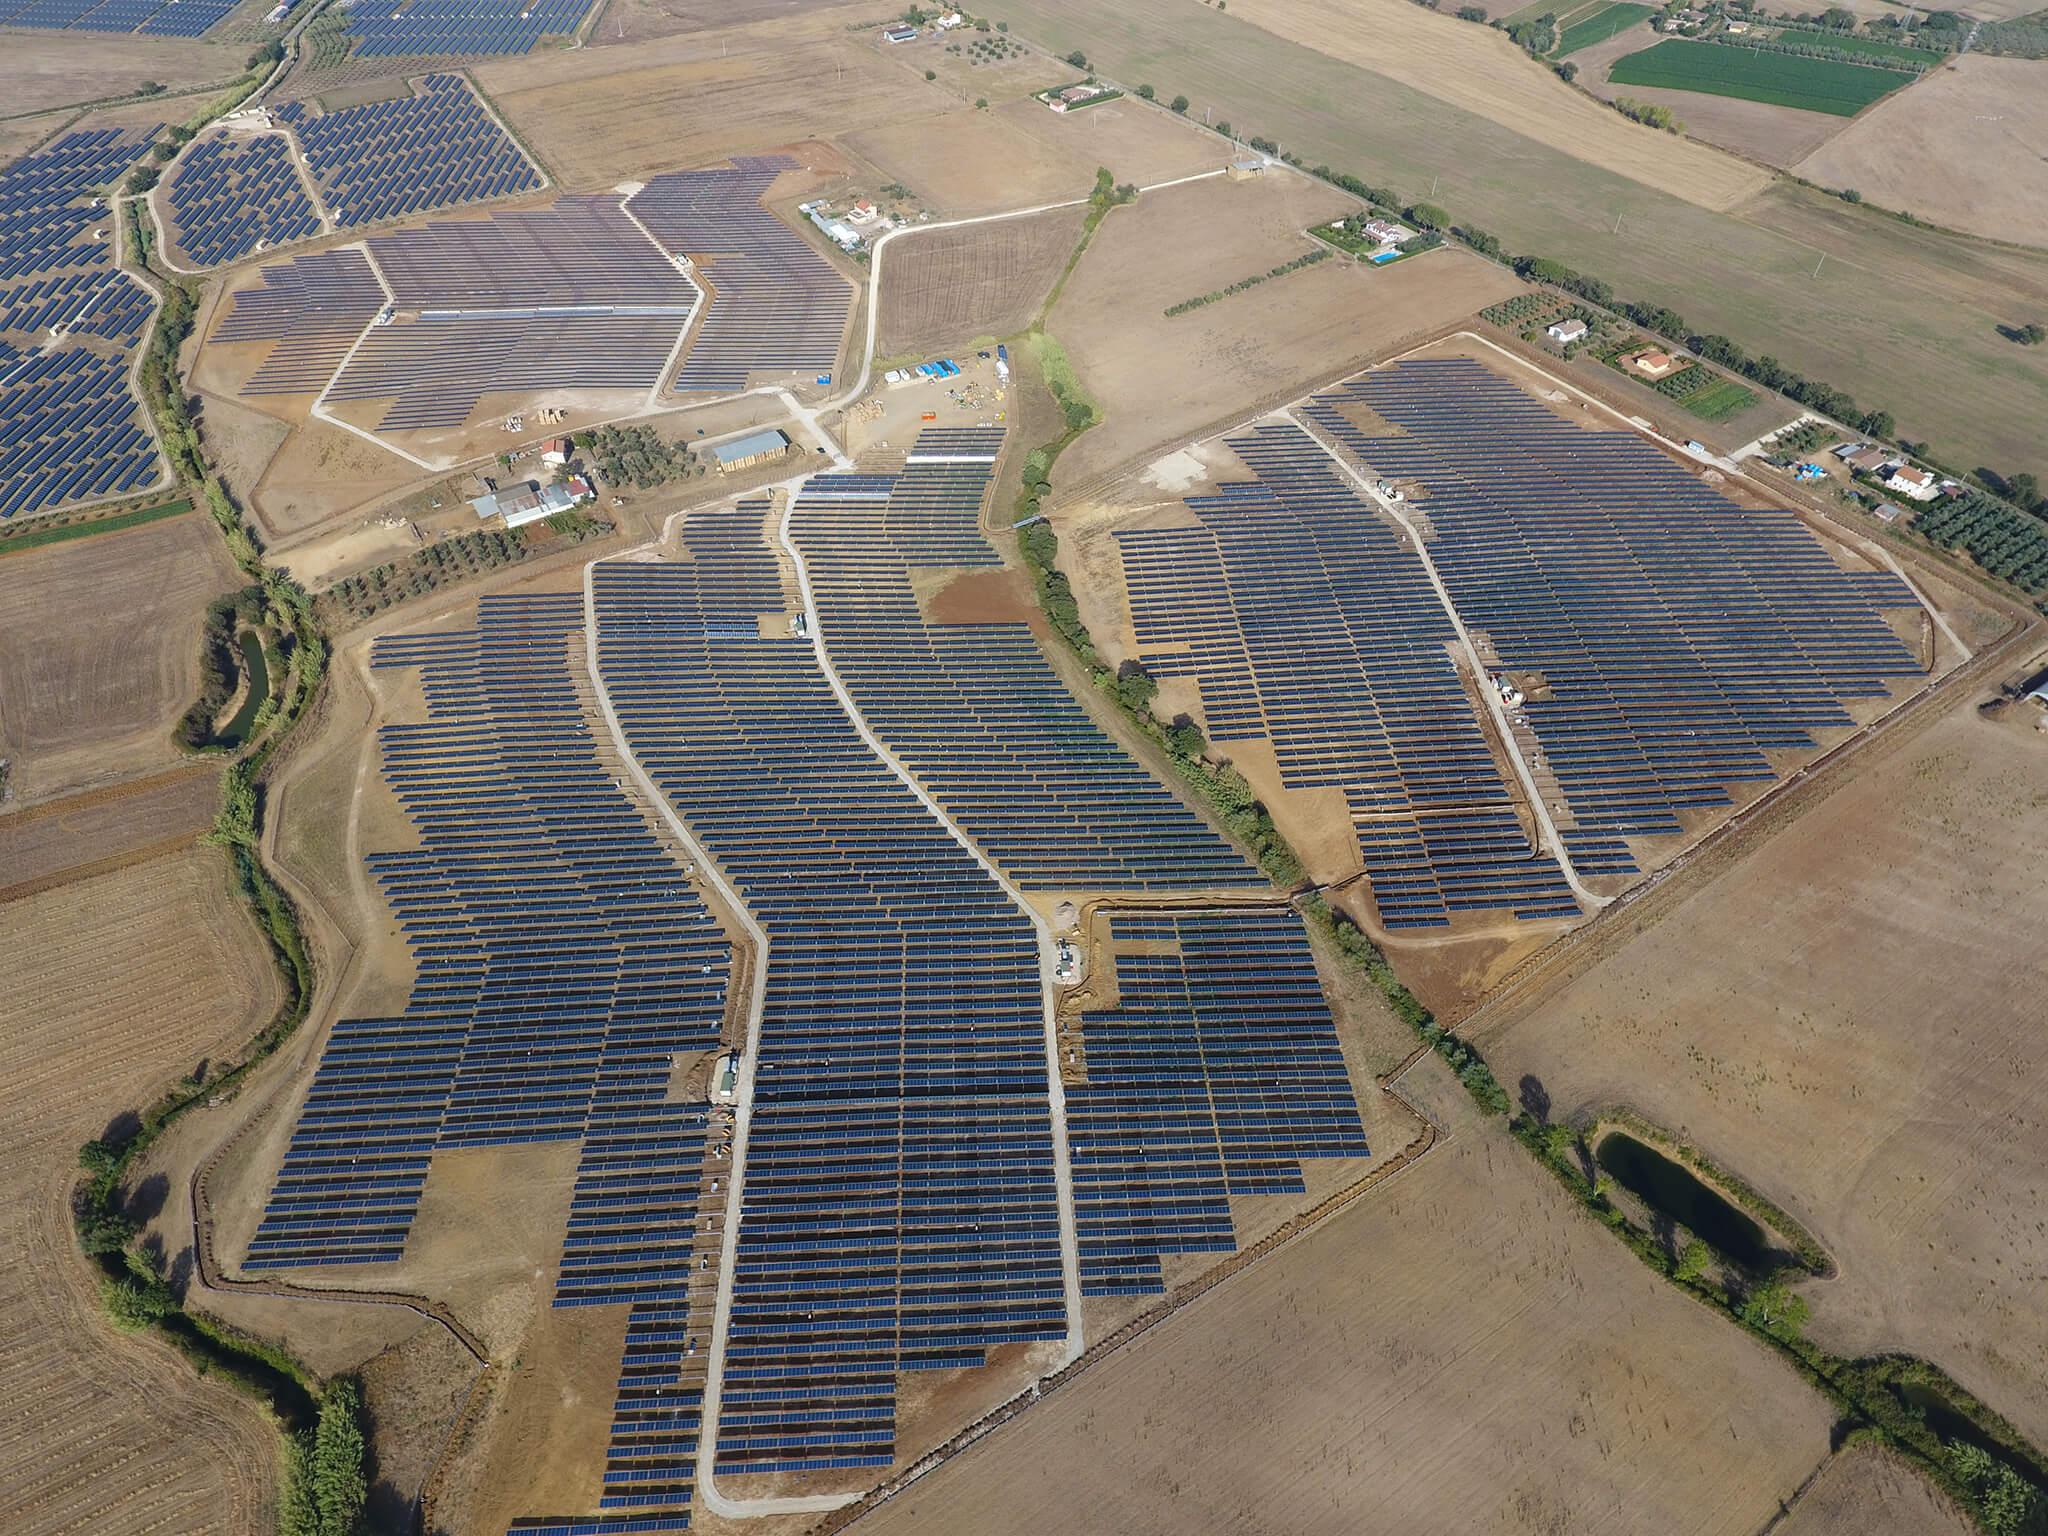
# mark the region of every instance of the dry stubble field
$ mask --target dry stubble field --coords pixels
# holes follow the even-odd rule
[[[168,732],[197,693],[199,641],[206,603],[238,584],[218,532],[203,513],[195,513],[0,558],[0,756],[10,760],[9,780],[18,799],[29,803],[124,778],[179,757]]]
[[[2048,246],[2048,62],[1972,55],[1939,69],[1856,118],[1846,130],[1796,164],[1797,174],[1827,187],[1856,189],[1878,206],[1907,211],[1941,225],[2000,240]]]
[[[1497,1126],[1483,1120],[1436,1061],[1426,1058],[1407,1083],[1454,1132],[1415,1167],[1184,1309],[855,1525],[861,1535],[1119,1530],[1132,1536],[1355,1535],[1362,1531],[1750,1534],[1827,1453],[1827,1414],[1819,1397],[1732,1327],[1675,1293],[1580,1212]]]
[[[790,21],[755,24],[659,40],[630,50],[592,48],[482,63],[473,73],[512,125],[571,190],[588,190],[819,138],[829,138],[911,116],[934,114],[958,105],[957,98],[910,73],[878,62],[872,51],[846,33],[843,14],[829,12]]]
[[[2048,919],[2048,742],[2025,722],[1980,720],[1968,696],[1922,733],[1888,746],[1798,821],[1543,1000],[1479,1027],[1502,1081],[1538,1078],[1561,1115],[1623,1100],[1694,1143],[1805,1222],[1838,1261],[1840,1278],[1815,1286],[1816,1336],[1841,1353],[1905,1349],[1939,1363],[2037,1440],[2048,1438],[2048,1318],[2039,1303],[2048,1274],[2048,1233],[2039,1217],[2048,1123],[2037,1089],[2048,1066],[2048,1036],[2034,957]]]
[[[247,48],[221,43],[94,32],[27,29],[7,32],[7,90],[5,111],[10,117],[65,105],[121,97],[152,80],[173,91],[193,85],[227,81],[241,73]],[[176,121],[190,114],[192,103],[166,101],[157,105],[159,120]]]
[[[85,1263],[76,1252],[68,1214],[77,1146],[204,1058],[233,1050],[254,1033],[275,1005],[276,984],[268,956],[231,890],[222,854],[196,849],[0,906],[6,931],[36,940],[0,945],[0,1076],[9,1090],[0,1109],[0,1166],[7,1174],[0,1218],[9,1263],[0,1268],[0,1506],[9,1532],[248,1532],[265,1528],[277,1454],[276,1434],[252,1403],[201,1379],[164,1345],[118,1339],[99,1314]]]
[[[1273,173],[1246,183],[1215,177],[1150,193],[1108,215],[1055,306],[1046,327],[1064,345],[1086,391],[1104,411],[1104,422],[1079,437],[1060,462],[1062,485],[1077,485],[1295,394],[1445,328],[1521,287],[1510,275],[1461,251],[1446,248],[1379,270],[1334,254],[1320,263],[1168,320],[1163,309],[1276,267],[1318,248],[1301,230],[1356,208],[1349,197],[1292,175]]]
[[[1856,1445],[1838,1454],[1775,1530],[1776,1536],[1970,1536],[1978,1527],[1918,1474],[1875,1445]]]
[[[1007,336],[1027,326],[1076,243],[1085,210],[1074,208],[1025,218],[899,238],[890,245],[882,261],[878,350],[887,357],[932,349],[984,335]]]

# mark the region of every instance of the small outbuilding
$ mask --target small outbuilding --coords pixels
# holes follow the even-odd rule
[[[790,440],[780,429],[767,429],[728,442],[715,445],[710,449],[721,473],[730,473],[784,456],[790,448]]]
[[[1565,320],[1553,323],[1547,327],[1547,335],[1554,341],[1562,345],[1570,345],[1584,339],[1588,335],[1589,327],[1583,319],[1573,317]]]

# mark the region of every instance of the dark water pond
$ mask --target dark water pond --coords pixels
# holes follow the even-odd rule
[[[248,739],[256,714],[268,696],[269,684],[266,661],[260,637],[254,630],[243,630],[237,638],[249,684],[245,697],[234,715],[223,728],[220,734],[222,740],[239,746]]]
[[[1768,1270],[1786,1261],[1788,1255],[1774,1246],[1760,1225],[1677,1162],[1625,1133],[1611,1132],[1600,1140],[1595,1154],[1598,1164],[1627,1190],[1728,1257],[1752,1269]]]

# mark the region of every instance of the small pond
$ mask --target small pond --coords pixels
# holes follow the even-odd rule
[[[220,739],[229,744],[239,746],[248,739],[257,712],[268,697],[269,685],[267,666],[260,635],[256,631],[244,629],[237,637],[248,685],[244,698],[234,714],[221,730]]]
[[[1728,1257],[1749,1268],[1766,1271],[1788,1261],[1788,1254],[1773,1245],[1763,1227],[1680,1164],[1626,1133],[1610,1132],[1599,1141],[1595,1155],[1597,1163],[1624,1188]]]

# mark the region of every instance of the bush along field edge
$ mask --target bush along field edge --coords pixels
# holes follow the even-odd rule
[[[1670,1134],[1625,1110],[1606,1111],[1588,1128],[1551,1124],[1525,1108],[1518,1111],[1479,1050],[1443,1025],[1398,977],[1385,954],[1351,918],[1333,909],[1307,880],[1304,865],[1241,774],[1226,762],[1211,761],[1201,729],[1186,715],[1164,723],[1151,709],[1158,683],[1135,661],[1110,669],[1095,646],[1058,558],[1059,538],[1044,515],[1054,467],[1063,450],[1103,417],[1081,391],[1062,350],[1036,327],[1021,339],[1062,416],[1062,432],[1025,452],[1012,526],[1044,618],[1132,731],[1162,751],[1182,782],[1251,855],[1270,879],[1293,893],[1295,906],[1415,1035],[1450,1067],[1475,1104],[1557,1179],[1569,1196],[1655,1272],[1771,1349],[1826,1398],[1838,1416],[1837,1448],[1868,1440],[1891,1449],[1967,1512],[1985,1536],[2027,1536],[2048,1519],[2048,1461],[2017,1429],[1937,1367],[1906,1355],[1842,1358],[1805,1337],[1812,1304],[1782,1273],[1754,1274],[1694,1237],[1652,1234],[1612,1199],[1612,1181],[1594,1164],[1586,1136],[1602,1124],[1631,1129],[1705,1172],[1719,1187],[1790,1240],[1799,1267],[1825,1276],[1833,1263],[1804,1229],[1755,1190]]]

